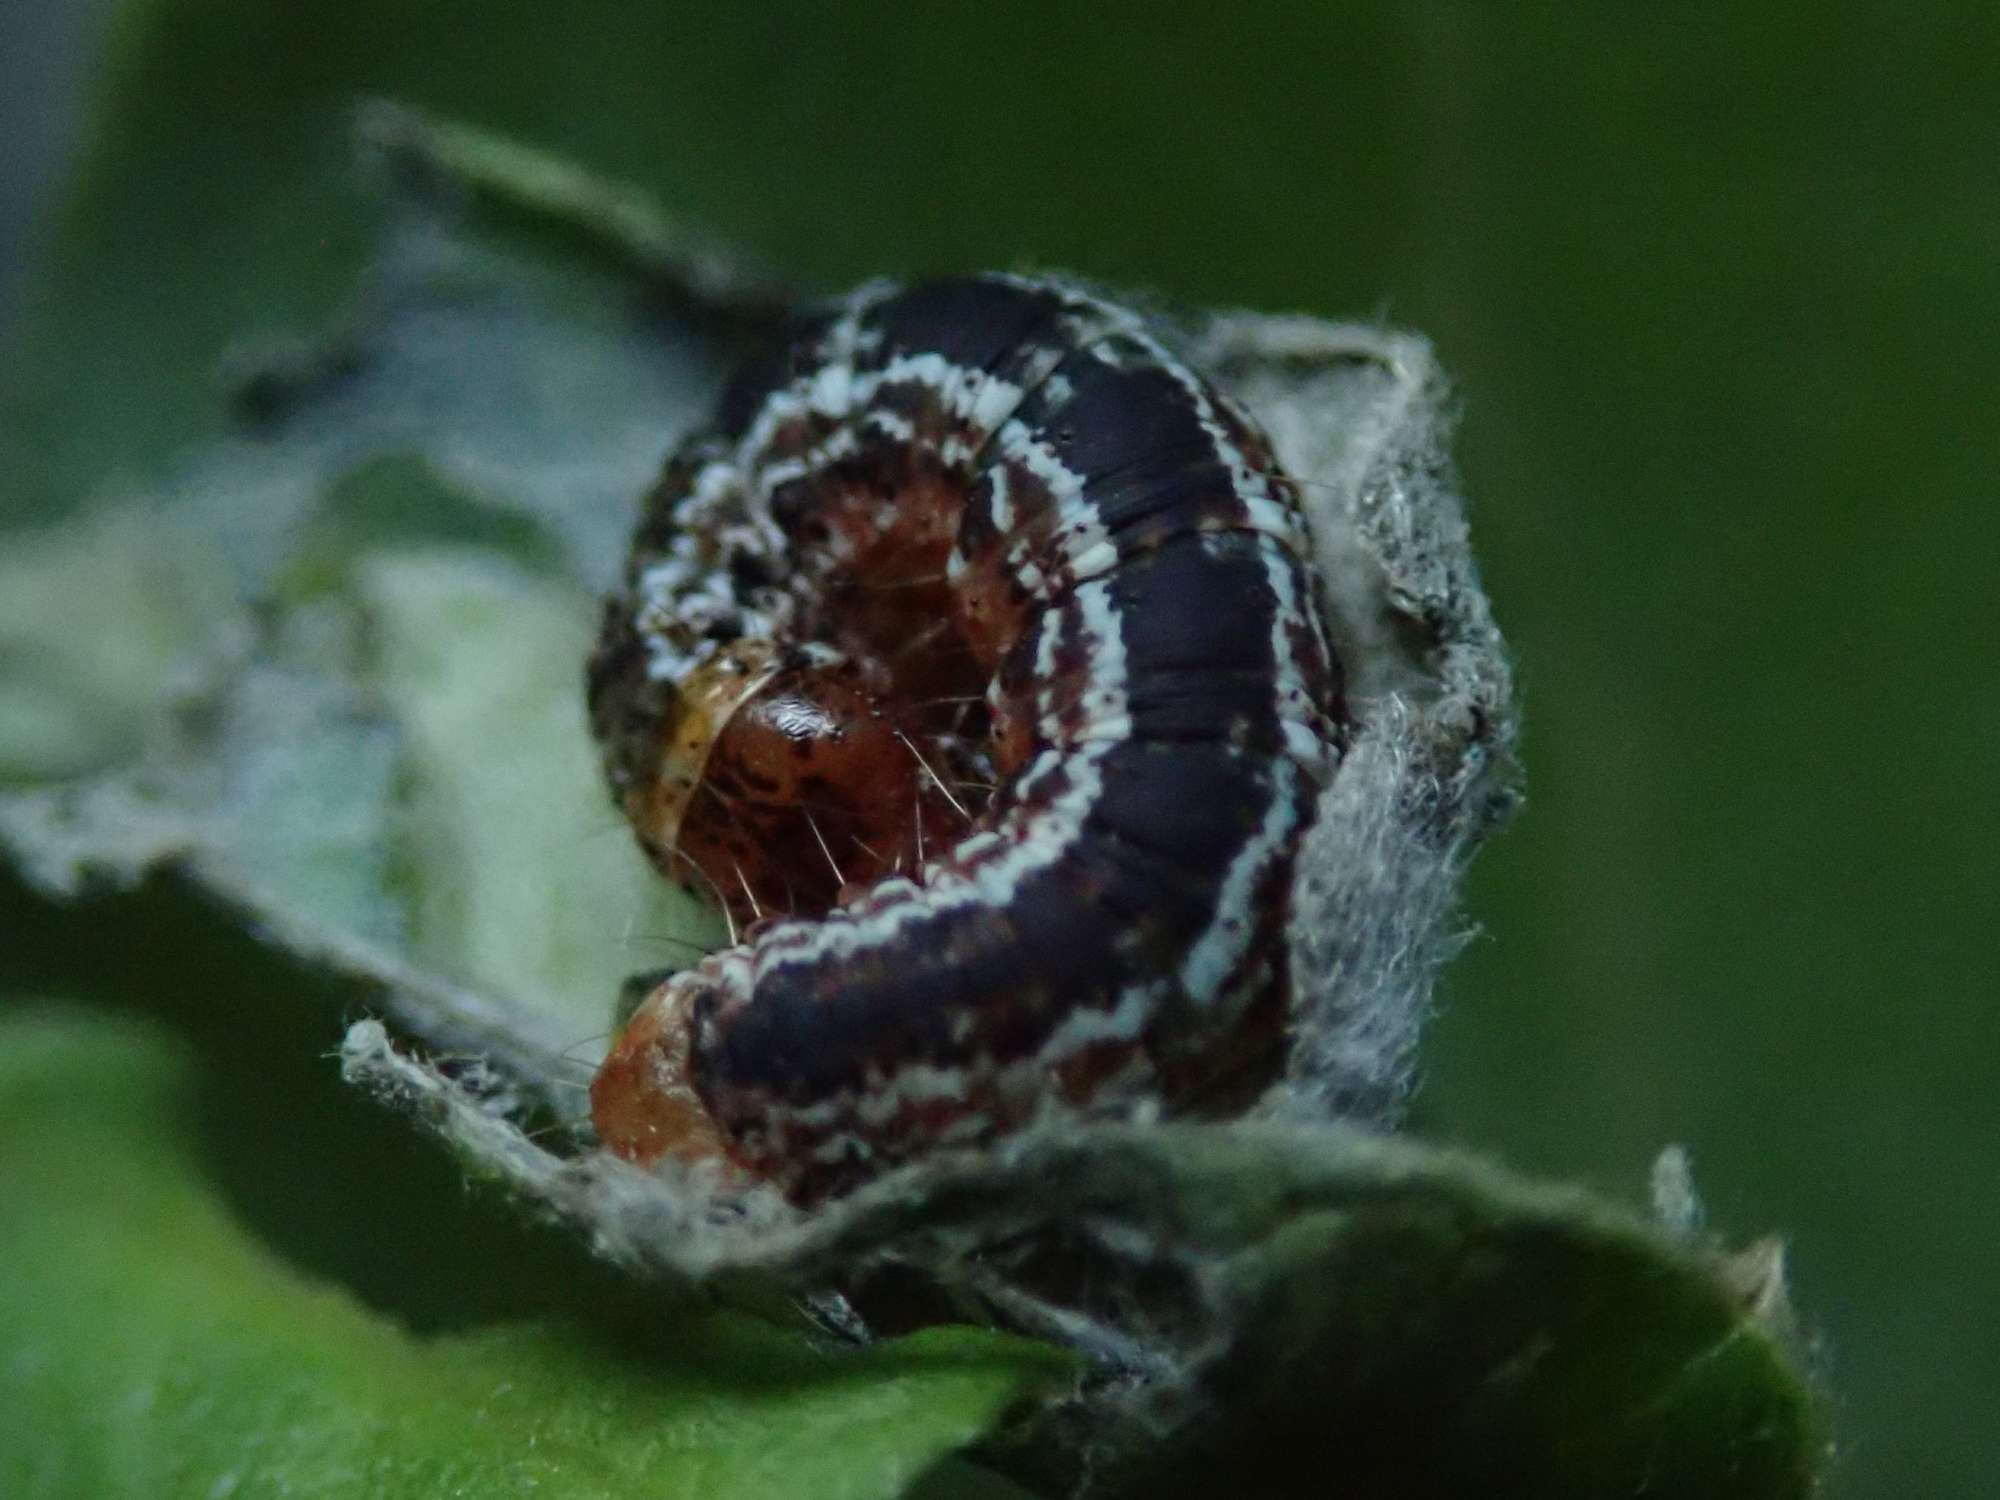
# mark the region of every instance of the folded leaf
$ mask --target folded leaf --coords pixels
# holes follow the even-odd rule
[[[1068,1362],[1042,1346],[966,1330],[940,1330],[865,1351],[821,1349],[742,1314],[690,1306],[622,1330],[577,1326],[513,1326],[422,1338],[276,1259],[242,1229],[204,1178],[190,1128],[186,1061],[160,1032],[65,1012],[13,1012],[0,1022],[0,1239],[8,1258],[0,1298],[0,1493],[43,1500],[277,1495],[614,1497],[893,1496],[1020,1401],[1067,1380]]]

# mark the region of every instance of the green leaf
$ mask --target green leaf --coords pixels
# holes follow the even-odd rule
[[[138,752],[146,719],[171,688],[174,673],[230,605],[229,581],[207,549],[142,514],[117,513],[67,531],[13,536],[0,554],[0,783],[58,779],[117,764]]]
[[[609,1162],[567,1162],[496,1118],[455,1082],[390,1048],[379,1024],[357,1024],[343,1049],[348,1075],[425,1122],[479,1170],[554,1214],[571,1219],[628,1262],[680,1277],[749,1271],[809,1288],[842,1279],[863,1307],[896,1315],[912,1269],[928,1271],[946,1290],[1091,1353],[1103,1377],[1050,1416],[1018,1464],[1044,1486],[1064,1489],[1085,1474],[1112,1493],[1196,1495],[1239,1483],[1254,1493],[1295,1493],[1300,1463],[1320,1451],[1343,1496],[1380,1497],[1650,1496],[1662,1500],[1797,1500],[1812,1493],[1825,1452],[1816,1400],[1799,1371],[1780,1248],[1770,1240],[1733,1254],[1681,1224],[1664,1227],[1581,1190],[1528,1181],[1475,1157],[1349,1127],[1242,1123],[1044,1124],[989,1152],[946,1153],[909,1166],[794,1224],[713,1223],[681,1185]],[[866,1272],[887,1263],[897,1272],[879,1285]]]
[[[146,742],[148,771],[100,804],[96,833],[130,838],[134,810],[173,826],[156,844],[253,921],[334,970],[352,954],[295,940],[313,922],[361,935],[408,963],[522,990],[530,1008],[575,1032],[618,960],[587,924],[644,883],[573,859],[591,779],[561,716],[589,595],[624,524],[622,512],[578,502],[565,467],[586,451],[620,454],[587,489],[629,498],[683,407],[651,397],[675,384],[584,287],[540,285],[574,327],[488,304],[452,321],[488,268],[476,257],[421,264],[421,334],[359,318],[336,339],[257,366],[236,405],[279,439],[218,441],[168,491],[188,535],[215,535],[239,598],[259,603],[257,649],[218,668],[193,716],[160,684],[158,641],[196,642],[181,606],[106,614],[112,670],[80,656],[43,603],[26,610],[62,671],[36,669],[1,728],[26,776],[96,768]],[[1742,1266],[1651,1234],[1584,1198],[1550,1196],[1420,1151],[1318,1139],[1293,1159],[1238,1133],[1077,1140],[1079,1180],[1161,1193],[1164,1218],[1114,1203],[1156,1271],[1189,1245],[1201,1252],[1197,1307],[1215,1313],[1192,1394],[1218,1415],[1151,1460],[1143,1427],[1123,1433],[1125,1472],[1146,1489],[1277,1483],[1301,1453],[1330,1448],[1357,1491],[1795,1495],[1808,1483],[1815,1449],[1808,1401],[1773,1330],[1730,1279]],[[457,17],[304,6],[267,14],[218,0],[132,8],[116,99],[10,393],[11,437],[46,445],[1,481],[32,502],[71,498],[119,463],[140,468],[221,423],[214,359],[243,334],[318,325],[361,263],[370,211],[346,196],[338,119],[358,88],[407,92],[556,144],[583,118],[584,160],[664,175],[650,121],[687,124],[704,106],[659,81],[660,51],[696,52],[650,16],[572,30],[579,50],[545,97],[438,65]],[[357,1353],[317,1362],[318,1312],[275,1358],[231,1340],[268,1327],[226,1297],[283,1270],[226,1250],[199,1193],[151,1203],[130,1176],[175,1177],[130,1131],[97,1134],[106,1183],[133,1196],[63,1195],[89,1165],[36,1139],[64,1176],[23,1176],[0,1224],[60,1253],[28,1278],[22,1333],[70,1352],[27,1372],[21,1410],[60,1433],[104,1390],[150,1393],[103,1425],[107,1444],[151,1434],[131,1473],[176,1476],[199,1458],[260,1453],[261,1436],[164,1399],[172,1379],[124,1380],[105,1327],[131,1328],[152,1376],[213,1349],[314,1463],[396,1441],[436,1486],[481,1479],[407,1426],[409,1412],[528,1418],[492,1385],[513,1375],[564,1414],[563,1392],[605,1391],[597,1437],[649,1400],[622,1385],[623,1356],[579,1334],[546,1330],[413,1342],[346,1306]],[[984,227],[916,251],[878,229],[899,188],[869,173],[811,173],[799,193],[769,194],[770,174],[733,171],[738,187],[845,234],[858,271],[957,245],[981,262],[1016,258],[995,222],[1047,222],[977,177]],[[1174,180],[1226,182],[1295,216],[1294,180],[1263,148],[1292,134],[1298,88],[1254,91],[1281,130],[1172,100]],[[949,1172],[908,1198],[874,1243],[967,1231],[1026,1211],[1043,1235],[1068,1223],[1057,1166],[1028,1152],[1014,1159],[984,1222],[953,1205]],[[1232,301],[1322,296],[1322,265],[1289,235],[1236,228],[1228,257],[1189,235],[1180,285],[1215,277]],[[1097,269],[1106,225],[1127,237],[1128,279],[1153,280],[1154,227],[1105,208],[1105,184],[1078,173],[1064,231],[1030,248]],[[139,1250],[114,1233],[85,1244],[98,1220],[152,1226],[168,1307],[128,1307]],[[956,112],[962,87],[899,17],[871,33]],[[789,1376],[794,1345],[732,1344],[706,1325],[679,1330],[688,1350]],[[1019,112],[1003,111],[1006,136],[970,153],[1021,188],[1046,181],[1046,152],[1018,149]],[[477,65],[543,55],[546,22],[500,7]],[[549,185],[529,218],[608,204],[543,158],[509,157]],[[1014,54],[1055,56],[1091,85],[1104,58],[1015,25]],[[837,97],[826,32],[782,50]],[[69,1264],[93,1285],[67,1326],[51,1329]],[[54,1070],[58,1092],[119,1071],[100,1054]],[[591,1470],[591,1447],[554,1430],[536,1456],[565,1452],[571,1474]],[[763,1409],[732,1387],[711,1415],[724,1429]],[[608,72],[646,105],[595,114]],[[38,1106],[34,1119],[90,1145],[88,1122]],[[746,64],[733,19],[719,41],[742,75],[783,73]],[[896,139],[913,139],[903,90],[886,88]],[[71,591],[117,587],[110,564],[74,574]],[[521,728],[522,766],[490,753]],[[844,1251],[869,1248],[863,1201]],[[216,1266],[229,1286],[205,1283],[183,1260]],[[165,723],[168,742],[133,733],[140,719]],[[1348,118],[1384,120],[1347,91]],[[1234,96],[1226,69],[1199,86]],[[83,702],[101,676],[109,712]],[[463,398],[440,423],[438,391]],[[477,1374],[433,1369],[448,1354]]]
[[[155,1030],[66,1012],[33,1010],[0,1018],[0,1234],[9,1262],[0,1296],[0,1492],[30,1500],[280,1495],[375,1496],[895,1496],[938,1460],[984,1432],[1012,1405],[1067,1378],[1068,1362],[1038,1345],[945,1329],[861,1352],[819,1349],[742,1314],[686,1305],[669,1317],[609,1331],[584,1325],[511,1326],[422,1338],[276,1259],[243,1231],[205,1178],[193,1142],[186,1060]]]
[[[1790,1500],[1812,1494],[1825,1448],[1814,1398],[1795,1368],[1780,1252],[1769,1242],[1737,1255],[1664,1233],[1598,1198],[1521,1179],[1474,1158],[1352,1131],[1178,1126],[1031,1143],[1000,1170],[912,1181],[849,1227],[846,1250],[884,1233],[934,1237],[954,1226],[1000,1253],[1032,1223],[1071,1254],[1125,1269],[1105,1283],[1154,1289],[1139,1323],[1209,1311],[1173,1337],[1190,1353],[1191,1384],[1166,1423],[1159,1405],[1100,1411],[1090,1433],[1099,1472],[1141,1494],[1292,1493],[1309,1454],[1349,1497],[1532,1497],[1645,1495],[1660,1500]],[[1173,1278],[1187,1278],[1192,1296],[1157,1301]]]
[[[1356,1151],[1347,1163],[1330,1145],[1312,1171],[1244,1173],[1246,1163],[1212,1160],[1191,1197],[1226,1172],[1287,1200],[1220,1273],[1244,1312],[1238,1346],[1209,1374],[1209,1390],[1241,1419],[1199,1445],[1203,1470],[1250,1486],[1275,1485],[1322,1434],[1337,1433],[1342,1481],[1355,1496],[1646,1496],[1692,1500],[1784,1500],[1813,1492],[1823,1447],[1812,1396],[1792,1364],[1780,1256],[1770,1243],[1733,1258],[1671,1239],[1586,1196],[1534,1186],[1444,1154]]]
[[[580,591],[556,590],[485,554],[461,549],[370,555],[359,566],[355,591],[375,649],[372,676],[406,747],[399,828],[415,958],[500,992],[534,995],[588,1036],[607,1027],[611,1000],[625,976],[642,968],[682,962],[722,938],[720,927],[647,865],[605,797],[599,760],[582,725],[581,667],[590,645],[595,603]]]
[[[68,892],[96,874],[124,883],[171,861],[293,946],[332,950],[382,976],[395,966],[484,987],[549,1056],[577,1049],[569,1081],[604,1037],[620,983],[633,972],[684,961],[721,937],[720,923],[643,863],[609,802],[583,720],[581,682],[602,578],[664,441],[695,395],[688,341],[622,325],[602,305],[555,317],[549,279],[520,264],[449,246],[403,271],[401,314],[328,341],[348,364],[331,381],[313,360],[261,431],[212,444],[193,457],[171,500],[48,529],[0,557],[0,708],[0,771],[47,782],[101,773],[0,801],[0,835],[47,885]],[[429,1027],[424,1033],[466,1047],[478,1039]]]

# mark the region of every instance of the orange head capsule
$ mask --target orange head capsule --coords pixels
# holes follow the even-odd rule
[[[620,1157],[645,1165],[668,1155],[686,1161],[727,1161],[724,1136],[696,1092],[689,1065],[694,1031],[694,1008],[708,987],[698,970],[677,975],[653,991],[635,1010],[591,1084],[592,1121],[602,1142]]]

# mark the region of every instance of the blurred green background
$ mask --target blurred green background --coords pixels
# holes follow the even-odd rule
[[[508,131],[641,183],[819,287],[890,273],[1036,262],[1204,302],[1382,318],[1429,333],[1463,393],[1460,459],[1488,585],[1517,655],[1527,718],[1528,807],[1476,867],[1471,908],[1483,935],[1450,974],[1428,1051],[1422,1125],[1532,1168],[1633,1193],[1661,1144],[1688,1143],[1715,1222],[1736,1236],[1782,1231],[1834,1397],[1843,1496],[1986,1496],[2000,1483],[1999,1112],[1993,848],[2000,777],[2000,521],[1992,512],[2000,455],[2000,13],[1990,6],[1421,4],[1158,7],[997,5],[912,17],[893,7],[472,3],[154,0],[114,9],[102,31],[70,177],[37,223],[0,372],[0,516],[19,522],[132,486],[220,424],[216,363],[244,336],[313,330],[353,283],[372,212],[351,171],[343,113],[358,94],[392,94]],[[51,69],[15,47],[0,88]]]

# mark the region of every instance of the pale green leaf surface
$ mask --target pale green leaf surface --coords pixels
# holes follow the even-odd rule
[[[647,476],[698,397],[705,355],[691,336],[632,324],[615,295],[583,296],[559,276],[448,237],[422,216],[388,238],[371,284],[394,312],[368,316],[254,375],[256,421],[187,455],[157,502],[34,534],[0,559],[0,678],[0,761],[22,781],[100,771],[96,781],[28,793],[0,811],[0,836],[61,890],[99,874],[123,882],[171,859],[262,921],[361,942],[382,959],[476,985],[535,1022],[541,1047],[589,1062],[628,974],[686,960],[720,935],[718,923],[643,865],[609,800],[582,719],[581,680],[596,604]]]
[[[589,647],[594,613],[590,597],[534,579],[488,554],[460,550],[372,555],[358,569],[356,594],[374,645],[374,678],[406,745],[406,797],[398,820],[416,957],[502,992],[535,994],[576,1022],[581,1037],[604,1030],[619,982],[636,969],[687,961],[693,934],[719,940],[716,924],[647,865],[605,794],[599,762],[582,724],[581,666]]]
[[[201,544],[143,513],[121,512],[67,530],[12,536],[0,551],[0,785],[81,774],[135,754],[148,710],[160,702],[189,651],[211,631],[229,599],[229,584],[218,561]]]
[[[46,720],[75,726],[65,757],[103,756],[100,744],[84,740],[93,704],[116,698],[118,732],[145,749],[129,767],[104,772],[77,792],[57,786],[0,797],[0,829],[23,855],[55,866],[57,884],[128,857],[140,868],[155,858],[183,858],[219,889],[270,915],[355,937],[401,959],[532,1008],[585,1054],[606,1029],[620,982],[633,971],[680,961],[720,936],[718,923],[646,865],[609,801],[581,713],[581,673],[591,634],[593,597],[562,575],[528,570],[496,551],[432,544],[404,551],[302,552],[285,569],[300,585],[295,603],[235,623],[250,643],[196,671],[172,661],[185,683],[179,695],[163,690],[175,641],[153,626],[162,610],[194,614],[190,597],[112,613],[83,660],[36,678],[47,712],[0,718],[0,751],[23,765],[47,742]],[[138,522],[131,518],[39,542],[29,564],[84,595],[113,592],[131,568],[131,549],[105,549],[102,534],[129,534]],[[60,610],[19,616],[22,662],[58,655],[73,630]],[[211,633],[234,619],[226,611],[204,622]]]
[[[741,1314],[688,1308],[658,1328],[635,1327],[622,1342],[585,1328],[515,1326],[417,1338],[338,1289],[303,1278],[248,1237],[207,1184],[192,1146],[185,1060],[160,1032],[65,1011],[28,1010],[0,1021],[0,1232],[8,1268],[0,1283],[0,1491],[14,1500],[300,1495],[620,1497],[895,1496],[936,1461],[984,1431],[1013,1403],[1066,1377],[1067,1361],[1032,1344],[948,1329],[858,1353],[819,1350]]]

